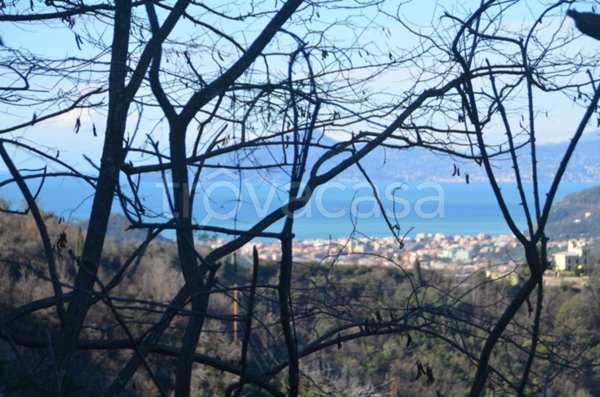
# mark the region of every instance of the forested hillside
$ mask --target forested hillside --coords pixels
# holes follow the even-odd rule
[[[480,341],[477,330],[469,325],[479,317],[499,315],[496,303],[517,290],[508,280],[483,286],[477,293],[456,306],[449,295],[439,289],[446,277],[442,271],[420,271],[417,297],[409,279],[416,276],[397,267],[371,267],[367,256],[359,266],[331,267],[316,263],[301,265],[294,278],[294,299],[302,309],[296,316],[300,340],[325,333],[339,322],[342,327],[335,338],[322,341],[324,349],[315,355],[310,353],[319,346],[318,342],[300,349],[305,380],[300,385],[300,394],[306,396],[363,396],[367,395],[446,396],[464,395],[468,389],[474,368],[467,357],[456,351],[466,328],[473,338],[465,348],[476,348]],[[542,336],[551,351],[568,344],[570,357],[554,357],[563,367],[536,367],[535,383],[546,387],[553,396],[587,396],[600,394],[600,371],[595,362],[600,351],[600,308],[595,297],[599,292],[600,273],[592,274],[592,289],[555,288],[547,290],[549,320],[544,322]],[[176,267],[176,246],[168,242],[152,242],[142,259],[127,266],[129,253],[134,244],[125,242],[121,238],[109,240],[98,276],[109,289],[115,276],[125,278],[109,295],[122,297],[113,303],[127,316],[133,315],[141,308],[159,307],[176,290],[180,277]],[[0,213],[0,295],[3,311],[31,300],[42,299],[51,294],[51,285],[44,267],[44,253],[30,218]],[[216,366],[226,368],[238,359],[237,352],[245,331],[243,320],[234,320],[235,306],[228,297],[227,289],[246,282],[251,278],[250,267],[227,264],[217,274],[224,291],[211,304],[208,325],[211,335],[200,342],[204,357],[211,357]],[[71,395],[100,395],[109,385],[115,369],[113,361],[104,361],[102,353],[89,352],[78,357],[78,362],[85,370],[68,379],[65,392]],[[55,247],[61,275],[67,284],[72,282],[82,239],[79,225],[67,225],[51,214],[45,214]],[[31,369],[10,353],[11,344],[1,343],[0,350],[0,383],[6,396],[38,395],[38,387],[27,374]],[[271,371],[287,360],[282,340],[272,339],[267,331],[258,326],[250,339],[248,365],[254,375]],[[0,332],[12,332],[20,344],[44,339],[45,331],[51,324],[41,311],[32,315],[22,310],[11,325],[2,324]],[[277,281],[278,263],[263,263],[257,282],[260,288],[255,314],[257,321],[267,323],[277,309],[269,286]],[[126,338],[105,302],[100,299],[85,331],[86,338]],[[196,367],[194,377],[202,380],[202,396],[222,395],[236,376],[219,370]],[[156,374],[166,387],[174,387],[174,359],[151,355],[150,362],[160,363]],[[143,397],[154,394],[148,374],[137,373],[127,389],[127,395]],[[181,323],[176,323],[157,349],[172,353],[164,346],[179,343]],[[461,295],[485,280],[483,274],[475,274],[455,292]],[[495,370],[509,370],[513,364],[511,355],[500,355],[495,362]],[[421,299],[421,310],[407,310],[407,303],[416,298]],[[437,322],[440,309],[453,318],[452,323]],[[516,319],[515,326],[525,326],[528,316],[526,309]],[[130,325],[133,331],[154,316],[150,310],[138,325]],[[104,352],[123,365],[126,358],[111,354],[110,349]],[[345,331],[347,320],[359,325],[351,332]],[[447,333],[452,324],[462,324],[463,330]],[[502,341],[503,348],[514,349],[513,340]],[[247,304],[247,296],[238,303],[242,307]],[[43,355],[43,344],[37,351]]]
[[[548,226],[548,235],[556,239],[561,239],[583,237],[600,237],[600,187],[594,187],[565,197],[556,204],[550,214]]]

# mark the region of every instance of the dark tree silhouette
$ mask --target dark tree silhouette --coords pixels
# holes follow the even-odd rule
[[[567,15],[571,17],[574,21],[578,29],[583,33],[597,40],[600,40],[600,15],[594,13],[586,12],[579,12],[573,9],[567,11]]]
[[[0,320],[0,337],[27,370],[25,375],[38,395],[127,394],[140,384],[151,394],[187,396],[207,383],[211,370],[220,371],[215,389],[239,397],[260,389],[273,395],[302,395],[310,383],[323,394],[331,393],[310,375],[306,364],[332,347],[342,351],[355,340],[376,344],[379,337],[402,337],[405,348],[442,343],[464,359],[470,396],[481,395],[485,389],[521,396],[540,389],[540,383],[578,365],[578,347],[556,338],[543,338],[544,271],[549,267],[546,225],[561,180],[582,134],[598,109],[597,55],[570,55],[577,42],[563,25],[568,14],[583,33],[598,39],[594,14],[569,10],[570,0],[535,7],[524,29],[506,21],[520,0],[486,0],[470,11],[458,8],[439,9],[430,27],[413,20],[403,4],[381,1],[344,2],[288,0],[284,2],[235,2],[215,6],[192,0],[162,1],[117,0],[113,3],[60,1],[32,2],[0,1],[0,21],[18,26],[51,26],[73,35],[78,53],[58,60],[54,54],[35,54],[14,44],[11,36],[0,50],[0,101],[11,121],[0,129],[0,155],[10,174],[0,184],[17,186],[26,204],[25,211],[1,203],[1,209],[31,221],[41,243],[41,266],[18,262],[17,270],[30,269],[39,288],[23,302],[7,292]],[[364,297],[349,297],[345,285],[334,280],[339,257],[356,254],[345,248],[323,256],[326,266],[312,268],[295,260],[297,215],[317,196],[318,189],[354,168],[370,186],[381,210],[385,210],[373,176],[362,161],[378,149],[403,150],[419,146],[461,162],[482,167],[507,224],[520,246],[522,268],[511,273],[521,280],[512,294],[505,291],[501,280],[448,279],[423,268],[385,258],[396,273],[385,281],[400,281],[401,304],[364,282]],[[286,178],[279,203],[265,213],[245,220],[238,210],[225,225],[204,221],[197,205],[211,187],[208,173],[217,170],[235,181],[274,186],[276,180]],[[547,192],[540,187],[537,148],[541,119],[555,93],[572,97],[581,114],[572,117],[572,139]],[[71,224],[43,212],[37,202],[50,178],[82,179],[94,192],[86,230],[74,236]],[[76,114],[73,135],[88,128],[102,140],[100,158],[87,158],[93,171],[85,172],[54,149],[26,138],[49,123]],[[110,215],[116,206],[132,229],[144,230],[146,238],[130,245],[108,239]],[[510,211],[496,170],[509,164],[525,221]],[[244,247],[274,240],[279,246],[274,273],[255,247],[242,271]],[[441,375],[435,365],[416,356],[418,373],[435,392]],[[384,211],[385,223],[398,246],[403,247],[406,227]],[[152,204],[143,188],[146,183],[158,184],[165,193],[162,209]],[[199,244],[198,231],[228,237],[213,244]],[[33,157],[39,167],[20,166],[18,153]],[[489,284],[502,286],[491,296],[482,298]],[[93,114],[91,127],[82,122],[83,113]],[[161,235],[174,238],[174,246],[158,240]],[[543,374],[539,362],[553,364]],[[329,133],[343,138],[326,140]],[[461,176],[455,164],[453,176]]]

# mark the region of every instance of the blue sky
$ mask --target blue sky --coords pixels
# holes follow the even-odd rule
[[[101,113],[75,111],[27,128],[14,135],[45,148],[60,148],[61,157],[80,167],[89,168],[87,162],[81,158],[84,153],[94,160],[99,158],[104,127]],[[61,23],[37,23],[25,24],[1,23],[0,34],[7,47],[24,49],[35,54],[49,54],[57,58],[68,56],[84,57],[91,55],[90,46],[84,43],[81,50],[77,47],[74,34]],[[545,143],[561,141],[569,138],[576,121],[583,110],[579,105],[561,95],[551,95],[539,104],[548,115],[538,118],[538,142]],[[406,30],[399,24],[378,13],[376,24],[389,24],[387,35],[376,29],[361,34],[333,26],[330,40],[350,40],[359,38],[371,46],[391,49],[395,53],[399,53],[403,48],[418,43],[413,39],[406,39]],[[411,23],[411,27],[425,33],[440,22],[439,16],[443,10],[440,2],[411,1],[398,8],[403,18]],[[410,68],[397,70],[372,83],[373,91],[400,90],[410,83]],[[535,11],[537,2],[523,2],[521,6],[511,10],[504,23],[515,27],[528,26]],[[17,110],[0,107],[3,116],[0,129],[12,123],[30,120],[34,111],[38,117],[51,110],[41,107],[37,109],[23,108]],[[242,43],[249,43],[264,24],[264,20],[258,20],[241,32],[239,24],[223,25],[224,30],[231,30]],[[76,29],[90,30],[96,38],[108,42],[111,38],[110,28],[84,20],[77,21]],[[568,48],[574,54],[597,47],[598,43],[586,37],[580,37]],[[321,25],[333,24],[344,15],[338,11],[321,11],[320,20]],[[152,130],[160,116],[157,112],[148,111],[142,125],[141,131]],[[478,5],[479,1],[447,3],[450,11],[460,12],[461,8],[468,9]],[[162,142],[166,142],[166,127],[160,125],[152,131]],[[175,32],[180,37],[195,37],[198,32],[183,28]],[[374,20],[375,13],[369,12],[353,17],[360,22]],[[138,114],[132,107],[129,129],[133,130]],[[561,18],[547,19],[548,29],[555,29]],[[30,163],[30,156],[19,155],[16,160],[21,164]],[[79,133],[75,134],[73,130],[77,117],[83,123]],[[331,137],[344,139],[344,133],[330,132]],[[394,12],[398,2],[391,2],[395,6],[386,8],[386,12]],[[100,136],[94,137],[92,133],[92,122]],[[573,29],[571,21],[567,21],[564,29]],[[38,80],[39,88],[43,88],[45,82]],[[356,37],[344,36],[352,33]],[[580,9],[587,8],[583,4]]]

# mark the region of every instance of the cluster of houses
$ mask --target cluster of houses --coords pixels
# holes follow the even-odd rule
[[[492,262],[492,256],[509,248],[513,249],[518,245],[511,235],[446,236],[439,233],[434,235],[417,235],[414,240],[408,240],[404,250],[400,249],[396,240],[392,237],[375,239],[368,238],[323,240],[306,240],[296,241],[294,245],[294,253],[297,260],[304,261],[321,261],[325,258],[337,257],[338,263],[345,264],[357,254],[378,254],[369,256],[369,265],[390,265],[386,258],[390,258],[402,262],[409,268],[417,259],[427,259],[427,268],[459,271],[463,273],[469,273],[480,268],[488,268]],[[566,250],[554,253],[551,267],[558,276],[560,272],[584,272],[592,266],[589,249],[583,241],[573,239],[566,242]],[[280,245],[256,240],[255,244],[263,259],[277,261],[280,257]],[[226,243],[224,239],[208,239],[196,242],[203,251],[209,251]],[[250,244],[242,249],[237,259],[250,258],[252,254]],[[486,269],[495,272],[510,272],[513,268],[509,263],[503,266],[495,265],[494,269]],[[555,241],[553,247],[564,247],[565,242]],[[473,247],[477,247],[477,255],[473,256]],[[491,254],[487,261],[482,259]]]

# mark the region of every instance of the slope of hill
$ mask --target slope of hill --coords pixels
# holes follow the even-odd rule
[[[600,236],[600,185],[580,192],[568,195],[563,199],[556,203],[550,215],[547,227],[547,234],[553,238],[558,239],[562,239],[576,237],[596,237]]]
[[[108,237],[117,241],[124,242],[130,242],[134,241],[137,242],[144,241],[147,237],[147,231],[143,229],[129,229],[130,223],[128,219],[122,214],[113,212],[110,216],[108,225],[107,234]],[[157,236],[155,240],[162,242],[172,242],[163,236]],[[88,221],[83,221],[81,224],[84,230],[87,230],[88,225]]]

